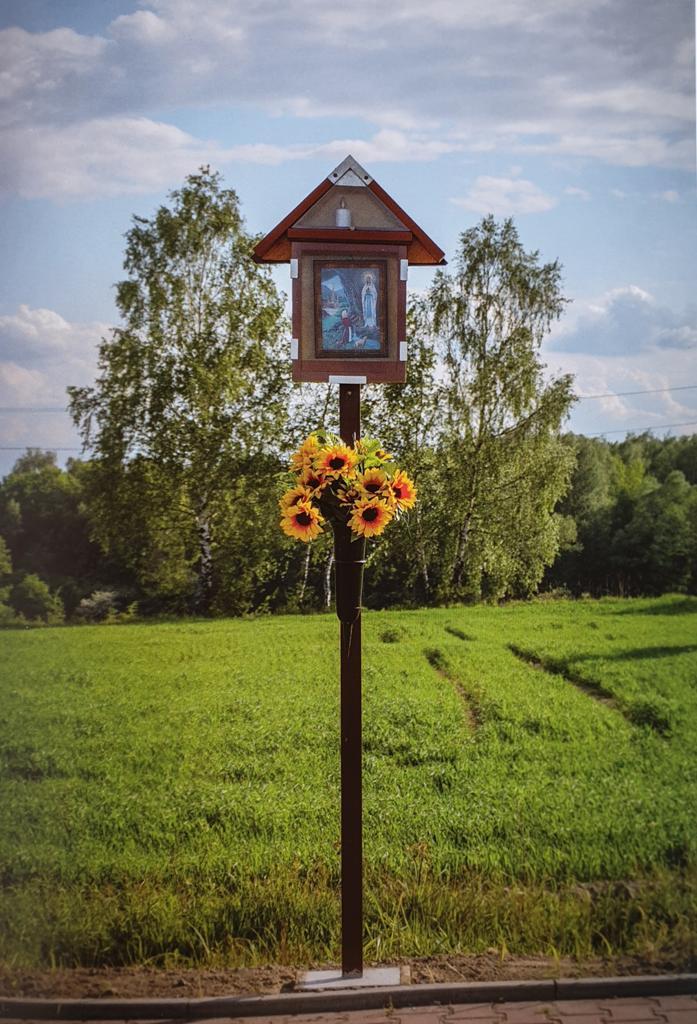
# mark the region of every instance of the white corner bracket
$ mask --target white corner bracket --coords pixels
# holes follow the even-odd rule
[[[367,384],[367,376],[328,375],[328,383],[333,384]]]
[[[328,176],[328,180],[334,185],[354,187],[364,187],[370,184],[373,180],[370,174],[349,154]]]
[[[407,281],[408,277],[408,259],[400,259],[400,281]]]
[[[292,258],[290,261],[290,273],[291,279],[297,279],[299,275],[299,262],[297,258]]]
[[[407,361],[407,342],[399,342],[399,361]]]
[[[299,357],[299,343],[297,338],[291,338],[290,345],[290,352],[291,360],[297,360]]]

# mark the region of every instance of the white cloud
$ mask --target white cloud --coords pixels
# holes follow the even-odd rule
[[[595,434],[603,432],[619,437],[621,431],[639,431],[645,428],[652,428],[659,432],[662,425],[687,424],[682,427],[672,427],[671,434],[693,433],[697,422],[697,390],[659,390],[684,387],[688,383],[696,383],[693,353],[673,351],[667,361],[664,353],[652,349],[627,356],[605,356],[573,352],[548,352],[546,360],[550,374],[570,373],[574,375],[576,393],[580,396],[612,396],[587,398],[578,402],[572,412],[569,428],[580,433]],[[625,394],[628,392],[652,392],[648,394]]]
[[[586,190],[577,186],[567,186],[564,190],[565,194],[577,198],[584,200],[589,200],[591,197],[590,193]]]
[[[53,310],[20,305],[15,314],[0,316],[0,371],[3,375],[0,387],[0,405],[19,405],[35,397],[44,402],[65,402],[65,389],[68,384],[85,384],[92,380],[96,365],[97,347],[101,337],[109,331],[110,325],[102,322],[72,323]]]
[[[155,46],[169,42],[173,39],[175,33],[173,24],[152,11],[144,10],[139,10],[131,14],[119,16],[110,23],[109,33],[112,38],[126,43],[132,43],[140,47]]]
[[[0,191],[29,198],[46,197],[65,199],[127,194],[154,191],[180,179],[204,163],[225,159],[218,145],[201,141],[172,125],[141,118],[105,118],[37,131],[27,128],[16,128],[5,134],[9,145],[8,156],[0,170]]]
[[[597,299],[577,304],[574,310],[554,332],[548,344],[550,350],[611,356],[630,357],[637,353],[654,350],[658,362],[669,363],[671,350],[688,350],[697,348],[697,310],[689,309],[680,314],[658,303],[650,293],[635,284],[609,290]]]
[[[694,424],[697,420],[697,389],[686,389],[686,385],[697,384],[695,353],[697,346],[697,310],[688,310],[680,314],[658,304],[650,293],[634,284],[610,290],[596,299],[576,303],[545,343],[543,354],[551,374],[573,373],[576,393],[583,398],[573,410],[570,427],[579,432],[594,433],[637,429],[679,423]],[[673,433],[690,433],[695,426],[675,427]],[[650,392],[634,395],[626,392]]]
[[[689,123],[694,116],[694,103],[690,96],[676,91],[626,83],[609,88],[570,93],[563,95],[562,104],[572,109],[603,113],[618,114],[625,118],[635,116],[641,120],[649,118],[672,119]]]
[[[478,213],[485,214],[491,213],[497,216],[515,215],[545,212],[556,206],[558,200],[547,195],[535,184],[525,179],[485,176],[478,176],[465,197],[451,199],[453,203]]]
[[[93,75],[98,68],[107,45],[106,39],[82,35],[69,28],[62,28],[43,33],[30,33],[20,28],[13,27],[0,31],[0,51],[3,55],[3,66],[0,72],[0,101],[4,102],[2,121],[14,120],[22,114],[32,114],[43,96],[59,95],[77,79]],[[13,107],[8,101],[14,103],[18,98],[21,105]]]
[[[338,162],[349,152],[367,163],[412,159],[430,161],[445,153],[462,148],[455,144],[385,129],[366,139],[354,138],[318,143],[283,146],[263,143],[247,144],[224,148],[214,142],[199,139],[172,125],[143,118],[104,118],[38,132],[28,128],[14,128],[5,135],[10,144],[7,158],[0,170],[0,192],[15,193],[27,198],[48,197],[63,199],[78,199],[150,192],[175,184],[202,164],[211,163],[218,167],[237,162],[276,165],[289,161],[317,157]]]
[[[658,193],[657,197],[666,202],[672,204],[678,203],[680,200],[680,194],[675,190],[667,190],[660,193]]]
[[[475,153],[501,149],[599,161],[620,166],[686,168],[694,165],[694,64],[689,61],[693,23],[684,1],[671,5],[670,14],[657,20],[651,5],[637,5],[634,0],[576,0],[500,1],[460,0],[402,0],[396,5],[377,5],[371,0],[321,7],[294,0],[282,5],[231,0],[144,0],[140,9],[116,18],[101,36],[86,36],[65,28],[37,34],[14,28],[0,32],[0,47],[8,57],[0,81],[0,123],[13,131],[1,142],[16,168],[9,176],[13,189],[21,186],[25,143],[30,178],[42,178],[38,195],[72,194],[62,175],[37,174],[37,148],[44,154],[62,129],[79,144],[90,133],[108,146],[95,127],[106,123],[126,125],[157,123],[165,159],[170,154],[176,167],[187,166],[187,151],[223,152],[223,142],[204,143],[189,135],[164,137],[168,108],[228,106],[303,117],[358,118],[367,126],[365,137],[348,141],[362,159],[430,159],[462,149]],[[247,137],[250,148],[239,150],[240,138],[226,145],[240,159],[301,159],[326,152],[319,144],[275,149]],[[145,137],[144,189],[161,182],[155,143]],[[139,190],[130,172],[123,175],[122,192]],[[122,132],[117,139],[130,166],[132,148]],[[107,193],[118,191],[118,175],[108,173]],[[90,164],[99,164],[99,152],[84,153]],[[402,146],[398,133],[420,144]],[[335,141],[325,135],[322,142],[329,152]],[[88,173],[90,196],[98,176]]]
[[[14,409],[27,407],[67,409],[67,385],[85,386],[92,383],[95,377],[98,342],[109,332],[110,325],[100,322],[69,322],[54,310],[28,307],[22,304],[13,315],[0,316],[0,407]],[[80,447],[80,441],[67,412],[25,413],[13,411],[0,413],[0,447]],[[18,453],[0,453],[0,472],[9,470]]]
[[[648,135],[632,135],[623,130],[615,133],[561,134],[557,137],[543,143],[514,143],[512,148],[519,152],[530,154],[542,154],[593,159],[615,166],[634,167],[644,167],[648,166],[688,170],[693,168],[695,162],[694,141],[688,138],[676,140],[656,134]]]
[[[460,151],[463,147],[459,144],[426,138],[396,130],[383,129],[368,139],[354,138],[345,138],[317,144],[295,144],[284,146],[257,143],[237,146],[221,152],[220,157],[224,162],[236,161],[276,165],[291,160],[313,158],[317,157],[340,160],[349,152],[359,160],[372,163],[408,160],[420,162],[429,162],[446,153]]]
[[[669,327],[658,329],[656,336],[656,343],[663,348],[686,349],[697,350],[697,324],[685,324],[675,327]]]

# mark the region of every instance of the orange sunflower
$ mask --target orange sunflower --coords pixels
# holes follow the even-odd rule
[[[312,466],[312,462],[320,450],[320,446],[314,434],[310,434],[300,447],[291,457],[290,467],[294,472],[301,473]]]
[[[414,506],[416,499],[416,489],[414,484],[403,470],[398,470],[394,475],[391,481],[390,486],[395,501],[399,510],[406,510],[410,509]]]
[[[322,473],[309,466],[301,473],[300,482],[303,486],[311,491],[320,491],[327,482]]]
[[[299,501],[298,503],[288,508],[280,522],[281,529],[289,536],[307,542],[314,539],[323,532],[320,524],[324,522],[323,518],[318,510],[308,501]]]
[[[328,479],[350,474],[355,465],[358,457],[354,450],[343,444],[335,444],[329,447],[320,450],[313,463],[315,469],[321,473]]]
[[[312,491],[308,486],[298,485],[285,492],[279,500],[279,505],[283,514],[301,501],[310,501],[312,496]]]
[[[388,478],[386,474],[382,469],[372,468],[366,470],[363,474],[359,474],[356,481],[356,485],[363,495],[370,497],[379,496],[386,500],[390,500],[392,496],[388,484]]]
[[[368,538],[379,535],[392,518],[393,512],[387,504],[379,498],[373,497],[358,500],[355,504],[353,513],[347,524],[354,533]]]

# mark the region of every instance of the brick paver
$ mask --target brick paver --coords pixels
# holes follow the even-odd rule
[[[697,1024],[697,995],[619,999],[598,999],[558,1001],[530,1003],[494,1003],[443,1005],[409,1008],[388,1008],[384,1010],[275,1016],[271,1017],[224,1018],[202,1022],[202,1024],[471,1024],[574,1024]],[[128,1024],[128,1022],[103,1021],[90,1024]],[[23,1020],[16,1024],[45,1024],[45,1022]],[[2,1024],[14,1024],[9,1019]]]
[[[585,1018],[592,1017],[598,1018],[599,1005],[597,1000],[578,999],[576,1000],[553,1001],[548,1004],[550,1011],[550,1017],[554,1018],[558,1017],[568,1019],[576,1024],[589,1024]]]
[[[499,1020],[503,1020],[503,1012],[498,1004],[484,1003],[478,1004],[460,1004],[450,1008],[446,1018],[448,1024],[458,1022],[478,1021],[482,1019],[491,1019],[494,1011],[497,1015]],[[400,1010],[400,1015],[404,1012]]]
[[[265,1019],[264,1024],[697,1024],[697,996],[679,996],[615,999],[561,1000],[545,1002],[522,1002],[443,1005],[409,1008],[388,1008],[383,1011],[364,1011],[281,1017]],[[260,1018],[236,1018],[223,1024],[260,1024]]]
[[[635,1024],[635,1022],[656,1022],[662,1020],[656,1000],[652,998],[635,998],[602,999],[597,1001],[603,1016],[612,1024]]]

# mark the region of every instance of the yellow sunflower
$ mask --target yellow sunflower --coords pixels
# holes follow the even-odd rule
[[[280,526],[284,533],[291,537],[307,542],[314,539],[323,532],[320,524],[324,522],[323,518],[318,510],[308,501],[300,501],[285,512],[280,522]]]
[[[363,495],[369,497],[379,496],[386,500],[390,500],[392,497],[388,482],[388,478],[386,474],[382,469],[372,468],[358,475],[356,481],[356,486]]]
[[[376,497],[359,499],[355,504],[353,513],[348,523],[351,530],[355,533],[369,538],[380,534],[392,518],[393,512],[385,502]]]
[[[300,447],[291,457],[290,467],[294,472],[301,473],[312,466],[313,460],[320,451],[320,446],[314,434],[310,434]]]
[[[323,488],[327,482],[323,474],[310,466],[303,471],[300,478],[300,484],[311,491],[317,492]]]
[[[355,486],[339,487],[336,493],[339,502],[343,505],[352,505],[360,498],[366,496],[359,493]]]
[[[328,479],[350,474],[356,464],[357,458],[355,451],[343,444],[335,444],[329,447],[320,450],[313,463],[315,469],[321,473]]]
[[[394,475],[390,483],[390,488],[397,506],[401,510],[406,510],[410,509],[414,506],[416,499],[416,489],[414,483],[403,470],[398,470]]]
[[[308,486],[298,485],[285,492],[279,500],[279,505],[281,509],[282,513],[296,505],[301,501],[310,501],[312,496],[312,491]]]

